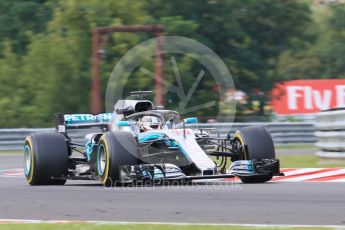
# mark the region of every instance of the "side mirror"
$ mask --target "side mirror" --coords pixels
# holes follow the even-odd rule
[[[128,121],[117,121],[116,123],[116,127],[117,126],[123,127],[130,126],[130,122]]]
[[[198,119],[195,117],[192,117],[184,119],[185,124],[193,124],[198,123]]]

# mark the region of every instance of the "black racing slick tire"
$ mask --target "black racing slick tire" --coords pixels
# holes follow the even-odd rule
[[[55,132],[43,132],[41,133],[37,133],[31,134],[25,139],[24,146],[24,172],[27,182],[31,185],[64,185],[66,182],[65,176],[67,175],[68,169],[68,147],[65,138],[62,134]]]
[[[246,160],[251,160],[274,159],[276,158],[275,154],[275,150],[272,138],[271,136],[265,128],[261,126],[251,126],[242,128],[236,132],[234,136],[234,140],[238,141],[243,146],[241,159]],[[259,176],[253,176],[239,177],[243,183],[263,183],[268,181],[272,179],[273,175],[261,175]]]
[[[97,172],[101,182],[104,186],[109,187],[121,185],[121,175],[120,171],[122,166],[127,165],[133,166],[138,164],[138,150],[137,143],[135,139],[131,133],[123,131],[112,131],[103,134],[100,139],[98,144],[97,153]]]

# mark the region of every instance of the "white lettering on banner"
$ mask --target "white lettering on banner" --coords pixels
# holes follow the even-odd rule
[[[322,92],[314,90],[313,91],[313,96],[315,103],[316,107],[321,110],[325,110],[330,108],[331,103],[332,91],[330,90],[324,90],[323,93],[323,97],[321,94]]]
[[[272,91],[272,107],[274,112],[281,115],[288,114],[310,114],[320,112],[320,111],[338,107],[345,107],[345,79],[320,79],[314,80],[310,79],[308,80],[296,80],[285,82],[281,84],[277,84],[275,88]]]
[[[296,110],[298,108],[297,105],[297,99],[298,97],[302,97],[302,94],[298,94],[297,91],[302,90],[303,90],[303,87],[299,86],[288,86],[287,89],[288,104],[288,108],[292,110]]]
[[[336,95],[337,103],[337,107],[345,107],[345,85],[337,85],[336,88]]]
[[[298,103],[301,99],[305,108],[311,110],[315,108],[322,110],[330,109],[332,100],[333,93],[336,93],[337,107],[345,107],[345,85],[337,85],[335,92],[331,90],[315,90],[311,88],[313,87],[307,86],[287,86],[287,94],[288,108],[291,110],[298,110]]]
[[[305,86],[304,88],[306,89],[304,90],[305,92],[304,105],[306,109],[313,109],[312,94],[312,88],[309,86]]]

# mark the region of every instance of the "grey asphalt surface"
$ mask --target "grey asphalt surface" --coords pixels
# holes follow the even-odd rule
[[[165,222],[226,223],[267,224],[301,224],[324,225],[345,225],[345,183],[291,183],[241,184],[198,184],[194,186],[180,186],[133,188],[129,187],[121,188],[104,188],[96,182],[82,182],[72,181],[63,186],[45,186],[35,187],[27,185],[24,178],[0,177],[0,219],[6,219],[80,220],[132,221],[137,222],[146,221]],[[22,163],[21,155],[0,155],[0,170],[21,167]]]

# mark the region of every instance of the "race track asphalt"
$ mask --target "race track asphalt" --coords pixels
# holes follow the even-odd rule
[[[53,220],[94,220],[148,222],[228,223],[265,224],[300,224],[323,225],[345,225],[345,183],[290,183],[274,182],[263,184],[217,184],[203,183],[190,186],[148,187],[135,188],[131,187],[106,189],[95,182],[84,182],[70,181],[64,186],[45,186],[35,187],[27,185],[24,178],[18,177],[0,177],[0,219],[30,219]],[[0,170],[21,167],[22,161],[21,156],[15,155],[0,155]]]

